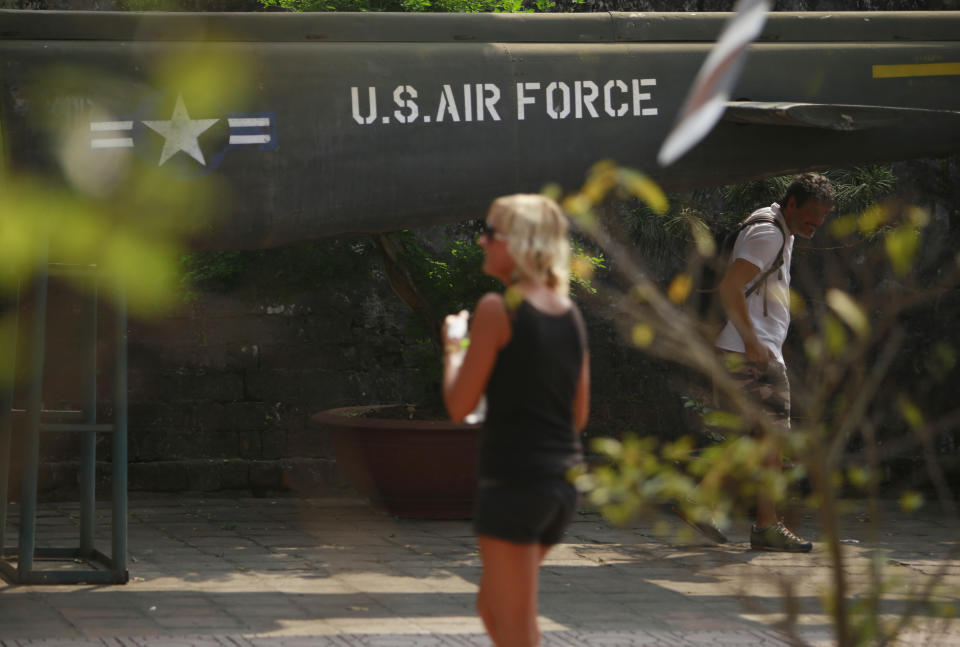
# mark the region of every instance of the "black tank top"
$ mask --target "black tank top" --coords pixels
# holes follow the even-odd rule
[[[587,345],[585,329],[580,312],[575,305],[560,315],[548,314],[523,301],[511,315],[512,336],[510,341],[499,353],[487,387],[487,414],[483,426],[479,472],[481,479],[527,481],[546,476],[560,476],[583,459],[580,440],[573,423],[573,402]]]

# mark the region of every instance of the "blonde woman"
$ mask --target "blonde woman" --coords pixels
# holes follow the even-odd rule
[[[559,542],[575,511],[577,495],[565,473],[582,459],[579,433],[587,422],[589,407],[589,358],[585,327],[579,311],[568,296],[569,266],[568,221],[557,203],[540,195],[511,195],[495,200],[487,213],[484,230],[478,241],[485,253],[483,272],[506,285],[505,294],[488,293],[478,301],[470,328],[469,343],[464,353],[461,338],[468,312],[448,316],[444,323],[445,352],[443,390],[446,405],[452,420],[463,420],[486,394],[487,412],[483,427],[475,525],[483,569],[477,601],[478,611],[496,647],[527,647],[538,645],[537,607],[539,566],[551,546]]]

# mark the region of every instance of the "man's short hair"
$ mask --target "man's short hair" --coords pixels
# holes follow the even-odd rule
[[[788,187],[780,203],[781,207],[786,207],[790,198],[795,198],[796,206],[800,207],[808,200],[812,198],[825,203],[833,204],[835,197],[835,191],[829,180],[823,175],[809,171],[795,177]]]

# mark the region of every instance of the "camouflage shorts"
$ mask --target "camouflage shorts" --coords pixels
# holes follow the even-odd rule
[[[790,430],[790,388],[785,366],[774,360],[770,360],[764,364],[745,362],[736,370],[730,374],[739,387],[755,402],[771,416],[775,425],[784,430]]]

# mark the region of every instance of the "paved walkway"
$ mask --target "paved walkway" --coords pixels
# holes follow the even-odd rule
[[[109,645],[113,647],[203,645],[237,647],[308,646],[461,647],[490,645],[473,610],[480,565],[468,522],[397,520],[352,499],[265,499],[156,495],[131,497],[129,531],[131,583],[120,586],[0,586],[0,645]],[[542,572],[540,613],[545,646],[587,646],[791,645],[779,629],[789,597],[796,608],[803,639],[820,646],[833,644],[819,596],[829,579],[828,556],[819,546],[809,555],[750,552],[745,519],[731,534],[732,543],[722,546],[704,545],[693,539],[664,538],[660,530],[684,527],[669,515],[654,515],[616,529],[591,512],[580,513],[566,540],[549,555]],[[945,585],[936,599],[947,603],[960,600],[960,565],[957,527],[950,528],[931,511],[907,515],[886,504],[883,519],[872,520],[854,506],[844,519],[843,532],[852,561],[848,570],[855,593],[871,590],[867,566],[870,557],[879,555],[892,581],[886,612],[896,613],[913,587],[923,585],[939,569],[946,569]],[[65,504],[41,505],[37,538],[46,545],[76,545],[77,506]],[[935,647],[960,646],[960,620],[944,621],[924,607],[903,643]],[[801,519],[797,530],[816,540],[816,525],[810,517]],[[103,549],[109,550],[108,507],[101,508]]]

